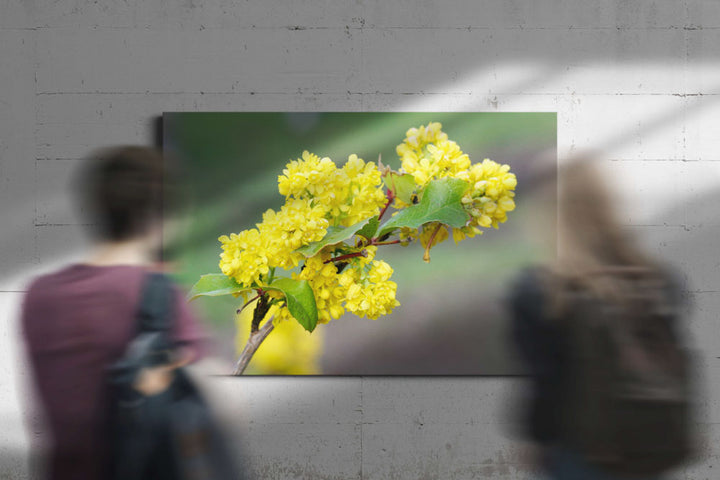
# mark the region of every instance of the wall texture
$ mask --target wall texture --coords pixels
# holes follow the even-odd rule
[[[19,406],[26,401],[26,376],[16,338],[16,312],[28,277],[71,259],[86,242],[67,199],[66,183],[79,158],[93,148],[112,143],[150,143],[150,118],[164,111],[315,110],[382,111],[400,110],[557,111],[559,162],[583,148],[600,150],[626,204],[622,220],[660,257],[684,270],[695,311],[690,323],[707,383],[702,398],[705,416],[700,420],[710,442],[700,462],[677,472],[680,479],[717,479],[720,432],[719,336],[716,316],[720,303],[720,253],[716,239],[720,230],[720,108],[720,4],[710,1],[471,1],[374,1],[158,0],[152,1],[0,0],[0,310],[5,320],[0,323],[0,478],[27,478],[27,442]],[[241,446],[250,459],[252,471],[264,478],[373,479],[466,478],[530,478],[530,464],[523,446],[513,438],[508,406],[521,384],[510,378],[212,378],[206,381],[224,416],[242,432]]]

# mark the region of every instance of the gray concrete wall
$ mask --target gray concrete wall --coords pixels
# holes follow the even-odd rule
[[[676,473],[680,479],[717,479],[720,406],[717,312],[720,305],[720,208],[720,109],[720,4],[710,1],[470,1],[229,1],[156,0],[152,1],[0,0],[0,311],[4,320],[0,325],[0,478],[27,478],[27,438],[20,413],[27,378],[16,339],[16,313],[27,278],[72,259],[86,244],[67,198],[66,183],[79,158],[93,148],[115,143],[149,143],[150,118],[164,111],[342,110],[557,111],[559,162],[585,147],[602,151],[626,205],[622,220],[660,257],[682,268],[688,279],[688,294],[697,306],[689,327],[697,342],[707,384],[702,403],[706,414],[701,423],[711,439],[701,461]],[[529,461],[522,444],[512,438],[507,410],[520,382],[509,378],[297,378],[209,379],[208,386],[223,415],[242,432],[241,444],[251,460],[251,470],[262,478],[375,479],[468,478],[530,478]]]

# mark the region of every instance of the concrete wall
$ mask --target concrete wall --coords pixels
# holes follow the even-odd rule
[[[720,108],[720,4],[711,1],[605,0],[511,1],[301,1],[287,2],[216,0],[93,1],[77,0],[0,0],[0,311],[4,320],[0,325],[0,478],[27,478],[27,439],[19,411],[24,398],[25,368],[17,365],[16,312],[27,277],[72,259],[86,243],[67,199],[66,183],[79,158],[93,148],[115,143],[149,143],[151,117],[166,111],[316,110],[381,111],[406,110],[511,111],[557,111],[559,161],[583,148],[602,150],[620,193],[627,201],[622,220],[659,256],[683,269],[689,279],[688,293],[697,307],[690,323],[707,380],[703,426],[712,441],[701,462],[677,472],[680,479],[717,478],[720,405],[717,314],[720,303],[720,209]],[[296,378],[210,379],[209,386],[224,415],[236,421],[254,472],[264,478],[403,478],[530,478],[529,464],[522,445],[511,437],[507,406],[520,382],[507,378]]]

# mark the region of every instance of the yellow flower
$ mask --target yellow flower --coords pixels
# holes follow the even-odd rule
[[[338,269],[334,262],[328,262],[331,258],[331,253],[325,249],[317,255],[306,260],[305,266],[295,278],[307,280],[312,287],[318,309],[319,321],[324,323],[342,316],[346,310],[357,315],[374,319],[391,312],[394,307],[400,304],[394,299],[397,285],[389,280],[394,270],[385,262],[373,260],[377,249],[376,245],[364,247],[365,256],[349,257],[342,273],[338,273]]]
[[[336,166],[334,162],[327,157],[321,158],[314,154],[304,151],[301,159],[288,163],[283,171],[283,175],[278,177],[279,192],[283,195],[288,196],[294,196],[297,198],[302,198],[308,195],[316,195],[323,192],[329,179],[332,179],[336,170]]]
[[[517,182],[515,175],[511,173],[509,165],[502,165],[485,158],[482,163],[472,164],[467,154],[463,153],[458,144],[447,137],[441,130],[442,126],[438,123],[431,123],[425,126],[407,130],[405,139],[396,149],[404,172],[412,175],[419,188],[424,188],[430,181],[448,176],[468,182],[469,188],[463,199],[463,205],[471,218],[467,225],[459,229],[453,229],[453,239],[457,242],[475,235],[480,231],[476,227],[496,227],[507,219],[507,213],[515,208],[514,192]],[[433,229],[424,228],[420,235],[421,241],[426,248]],[[447,238],[448,232],[444,228],[436,237],[433,246]],[[401,238],[408,238],[407,232],[401,234]],[[400,207],[408,206],[399,204]]]
[[[471,163],[468,155],[463,153],[456,142],[449,140],[445,140],[434,144],[428,144],[427,149],[428,153],[432,160],[439,168],[443,176],[454,175],[466,170],[470,167]]]
[[[515,206],[514,198],[515,194],[514,189],[517,184],[517,180],[514,174],[510,173],[508,165],[501,165],[489,159],[484,159],[482,163],[475,164],[468,171],[469,176],[468,180],[471,186],[470,190],[465,194],[469,201],[463,200],[465,206],[472,217],[469,225],[473,226],[498,228],[499,223],[505,222],[507,218],[507,212],[514,210]]]
[[[350,226],[378,214],[381,208],[385,205],[386,199],[384,191],[381,173],[373,162],[365,162],[354,154],[349,156],[348,160],[341,170],[341,174],[345,176],[348,187],[347,196],[342,199],[339,194],[335,197],[337,202],[348,207],[343,211],[344,217],[340,223],[344,226]]]
[[[360,257],[352,268],[348,268],[340,275],[339,282],[345,289],[345,308],[350,312],[358,316],[377,320],[378,316],[389,314],[399,303],[396,299],[397,284],[389,280],[394,270],[384,261],[373,260],[374,250],[365,258]]]
[[[263,222],[257,225],[259,231],[267,253],[269,265],[289,269],[295,268],[303,257],[294,251],[303,246],[323,238],[326,233],[329,223],[325,216],[325,209],[319,205],[312,206],[311,201],[304,199],[289,199],[278,213],[268,209],[263,216]]]
[[[368,274],[368,278],[371,282],[376,283],[387,281],[391,277],[393,270],[390,265],[383,261],[376,260],[372,262],[372,267]]]
[[[288,201],[292,198],[309,200],[315,206],[322,206],[325,210],[326,216],[332,225],[349,226],[378,214],[385,202],[381,173],[373,162],[366,163],[356,155],[350,155],[345,165],[339,170],[332,160],[327,157],[320,159],[317,155],[304,151],[301,159],[289,162],[278,179],[279,191]]]
[[[390,314],[394,307],[400,305],[396,298],[397,283],[385,280],[361,286],[356,283],[351,284],[347,291],[346,302],[345,306],[347,310],[361,317],[365,316],[371,319],[376,319],[380,316]]]
[[[465,239],[466,238],[472,238],[477,235],[481,235],[483,232],[477,228],[472,226],[467,226],[460,228],[452,228],[453,239],[456,244]]]
[[[267,252],[261,239],[259,231],[254,229],[244,231],[239,234],[223,235],[218,239],[222,244],[223,251],[220,256],[221,258],[219,266],[223,274],[233,278],[239,283],[245,286],[249,286],[254,283],[260,284],[260,277],[267,274],[269,269]]]
[[[407,131],[405,141],[396,147],[396,151],[401,160],[402,170],[406,173],[412,174],[417,185],[423,187],[431,180],[448,176],[466,175],[462,173],[470,167],[470,158],[464,154],[456,142],[447,139],[447,135],[441,131],[442,125],[436,122],[417,128],[412,128]]]
[[[306,260],[305,265],[300,274],[293,275],[296,278],[308,281],[313,291],[318,312],[318,321],[321,323],[326,323],[333,319],[339,318],[344,312],[342,305],[345,294],[345,288],[340,284],[336,266],[332,262],[326,263],[324,262],[330,259],[330,253],[321,250],[321,253]]]
[[[256,229],[251,229],[219,238],[223,250],[219,266],[224,275],[235,278],[240,284],[249,287],[253,284],[264,285],[264,276],[268,274],[270,268],[279,267],[286,269],[294,268],[303,257],[295,251],[300,247],[323,238],[328,226],[324,208],[318,205],[312,206],[309,200],[292,199],[277,212],[269,210],[264,213],[262,222],[258,224]]]

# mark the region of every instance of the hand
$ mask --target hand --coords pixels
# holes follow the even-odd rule
[[[159,394],[165,391],[169,387],[173,380],[175,367],[171,365],[163,365],[155,367],[149,367],[143,368],[139,371],[132,388],[146,396],[151,396]]]
[[[174,377],[174,370],[184,366],[191,362],[193,358],[192,351],[184,348],[180,348],[177,353],[176,360],[169,364],[152,367],[146,367],[140,370],[133,385],[134,389],[146,396],[156,395],[166,390],[172,382]]]

